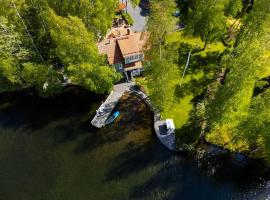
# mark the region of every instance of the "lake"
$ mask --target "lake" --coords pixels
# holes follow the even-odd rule
[[[269,171],[256,162],[250,161],[243,165],[232,161],[230,155],[225,155],[213,158],[200,163],[193,156],[186,154],[177,154],[169,151],[160,144],[153,131],[152,115],[144,103],[132,96],[124,96],[116,109],[121,112],[120,116],[114,124],[99,130],[90,126],[90,121],[99,105],[104,100],[104,96],[97,96],[77,88],[68,88],[60,95],[54,98],[47,99],[41,98],[31,92],[23,93],[4,94],[0,95],[0,199],[7,200],[114,200],[137,199],[161,200],[166,199],[210,200],[245,199],[270,199]]]

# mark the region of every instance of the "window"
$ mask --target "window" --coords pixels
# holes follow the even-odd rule
[[[131,61],[139,59],[138,58],[138,54],[136,55],[130,56],[129,59]]]
[[[121,63],[116,63],[118,64],[114,64],[115,69],[118,71],[122,71],[123,69],[123,67]]]
[[[125,64],[126,64],[136,61],[140,59],[140,54],[135,54],[137,55],[133,55],[125,58]]]

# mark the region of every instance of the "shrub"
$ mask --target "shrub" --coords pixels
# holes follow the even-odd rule
[[[122,15],[123,17],[129,25],[133,25],[134,22],[132,18],[128,13],[124,12],[122,12]]]

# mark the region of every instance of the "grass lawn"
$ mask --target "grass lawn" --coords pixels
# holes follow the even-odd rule
[[[222,51],[223,52],[225,48],[221,42],[214,44],[209,44],[206,49],[206,50],[195,54],[191,56],[190,63],[183,80],[180,77],[177,88],[175,93],[176,99],[174,103],[171,108],[164,111],[161,114],[164,119],[173,119],[177,130],[178,139],[179,139],[181,143],[191,143],[198,138],[199,133],[195,133],[196,129],[192,123],[189,123],[192,121],[191,117],[191,113],[194,109],[194,105],[196,105],[202,94],[213,79],[217,70],[217,63],[218,57]],[[180,32],[174,32],[166,38],[166,45],[169,49],[178,52],[179,50],[179,56],[180,60],[179,65],[179,70],[182,77],[185,66],[189,50],[192,49],[199,48],[197,49],[203,48],[204,44],[200,38],[190,37],[185,36]],[[143,86],[144,90],[149,94],[149,90],[147,87],[147,78],[140,77],[136,79],[136,84]]]
[[[179,90],[183,90],[185,94],[181,95],[180,99],[175,101],[175,102],[170,110],[167,110],[162,113],[162,117],[167,119],[169,118],[174,120],[175,125],[177,129],[179,129],[184,125],[186,124],[189,118],[189,114],[193,107],[192,102],[195,96],[192,92],[193,91],[189,91],[189,87],[185,87],[187,86],[194,81],[198,81],[202,79],[205,75],[202,73],[197,73],[199,74],[187,75],[186,75],[184,79],[179,81],[182,82],[182,87],[179,88]]]
[[[187,36],[183,34],[181,33],[183,32],[175,32],[166,37],[166,44],[169,45],[176,45],[187,44],[193,47],[202,48],[203,48],[204,44],[204,43],[199,37]],[[216,42],[218,43],[208,44],[207,46],[205,50],[206,51],[200,52],[201,57],[202,56],[206,56],[208,54],[206,53],[216,52],[220,52],[224,51],[225,47],[224,46],[221,42]]]
[[[162,113],[162,117],[166,119],[173,119],[176,127],[178,129],[185,125],[189,118],[189,113],[191,110],[193,106],[192,107],[191,100],[193,99],[193,95],[186,95],[186,96],[177,102],[175,102],[171,110],[165,111]]]
[[[187,131],[188,122],[190,121],[190,114],[193,109],[194,105],[195,99],[199,97],[207,87],[209,83],[213,78],[216,70],[217,70],[216,65],[217,57],[219,53],[223,52],[225,48],[221,42],[220,43],[212,44],[208,45],[205,51],[196,54],[191,56],[190,64],[186,72],[186,74],[183,80],[179,80],[179,85],[182,84],[177,89],[176,94],[179,98],[179,100],[176,100],[171,109],[162,112],[162,117],[168,119],[173,119],[179,134],[182,138],[184,134],[196,134],[192,132]],[[180,50],[187,55],[190,48],[202,48],[204,44],[199,38],[191,37],[184,36],[181,32],[175,32],[168,37],[166,41],[167,45],[179,46]],[[179,63],[179,68],[182,75],[185,64],[187,56],[184,56],[184,59],[180,65]],[[189,139],[193,137],[187,136],[184,137]],[[184,142],[190,142],[189,140]]]

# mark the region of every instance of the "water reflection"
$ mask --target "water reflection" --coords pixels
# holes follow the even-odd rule
[[[122,112],[115,124],[99,130],[90,126],[90,119],[104,97],[92,95],[81,89],[75,88],[69,88],[62,95],[51,99],[41,99],[30,93],[24,94],[0,95],[0,197],[6,200],[20,199],[35,200],[43,199],[58,200],[135,199],[238,199],[267,199],[269,194],[269,171],[257,162],[249,161],[243,166],[231,161],[231,156],[226,154],[201,160],[195,160],[194,156],[186,154],[175,154],[165,149],[154,136],[152,125],[152,115],[145,105],[135,97],[125,96],[116,109]]]

